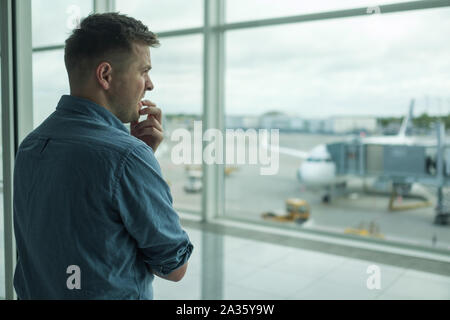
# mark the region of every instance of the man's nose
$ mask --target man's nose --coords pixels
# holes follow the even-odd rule
[[[147,82],[146,90],[150,91],[154,89],[154,86],[151,80],[149,78]]]

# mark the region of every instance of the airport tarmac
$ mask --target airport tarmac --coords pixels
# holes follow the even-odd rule
[[[331,203],[325,204],[321,202],[322,193],[314,190],[310,190],[301,185],[296,176],[296,172],[302,160],[291,156],[280,154],[278,174],[268,176],[260,175],[260,165],[238,165],[236,170],[225,178],[225,214],[230,217],[261,221],[261,214],[268,211],[281,212],[285,210],[285,200],[289,198],[300,198],[306,200],[311,206],[311,219],[303,225],[287,222],[292,226],[342,233],[348,228],[356,228],[363,225],[367,228],[371,221],[375,223],[386,241],[393,241],[429,247],[441,248],[450,250],[450,226],[440,226],[434,224],[434,202],[430,207],[391,212],[388,208],[390,195],[368,194],[363,192],[363,180],[358,178],[349,179],[348,187],[351,192],[345,196],[334,198]],[[183,165],[174,165],[170,160],[172,142],[166,138],[168,148],[159,158],[164,178],[169,182],[174,200],[174,206],[180,211],[199,212],[201,207],[201,193],[188,193],[183,190],[187,180],[187,173]],[[341,141],[347,137],[340,136],[303,134],[293,133],[286,134],[280,133],[280,146],[308,151],[318,144]],[[274,222],[282,228],[286,223]]]
[[[346,228],[355,228],[362,224],[366,226],[371,222],[375,222],[378,226],[380,232],[387,241],[391,240],[439,248],[450,249],[450,226],[441,226],[433,224],[435,215],[434,206],[410,210],[392,212],[388,211],[389,195],[366,194],[362,191],[363,179],[350,179],[348,188],[353,191],[348,195],[333,199],[331,203],[325,204],[321,202],[321,193],[314,190],[310,190],[301,185],[297,179],[296,172],[302,160],[291,156],[280,154],[279,163],[279,170],[276,175],[264,176],[260,174],[260,165],[238,165],[236,170],[225,178],[225,214],[230,217],[235,217],[252,221],[262,221],[261,214],[268,211],[280,212],[285,210],[285,200],[289,198],[300,198],[306,200],[311,206],[311,216],[310,221],[304,224],[273,222],[281,227],[287,224],[300,228],[307,228],[330,231],[343,234]],[[165,151],[158,157],[164,177],[170,186],[175,208],[180,211],[196,212],[200,214],[201,206],[201,193],[187,193],[184,189],[187,179],[187,174],[184,165],[174,165],[171,159],[171,148],[174,144],[167,136],[163,143]],[[306,151],[321,143],[327,143],[341,141],[347,137],[340,136],[303,134],[294,133],[286,134],[280,133],[280,146],[299,149]],[[3,229],[3,218],[0,222],[0,229]],[[0,238],[0,245],[4,242]],[[448,195],[450,200],[450,191]]]
[[[301,198],[307,200],[311,206],[311,219],[304,224],[272,222],[277,226],[283,227],[287,225],[299,229],[306,228],[329,231],[334,233],[343,234],[347,227],[356,227],[362,223],[366,225],[374,220],[378,225],[379,231],[387,241],[403,242],[428,247],[433,247],[433,237],[435,238],[434,247],[450,250],[450,226],[440,226],[433,224],[435,213],[433,207],[394,212],[389,212],[388,207],[389,196],[385,195],[366,194],[362,192],[362,179],[352,179],[349,183],[349,187],[352,191],[349,195],[333,199],[330,204],[322,204],[321,199],[321,194],[301,186],[296,176],[296,172],[302,160],[289,156],[280,154],[279,171],[275,176],[261,176],[258,165],[239,165],[235,171],[225,178],[225,207],[227,216],[254,221],[262,221],[261,214],[268,211],[279,211],[285,209],[285,200],[289,198]],[[167,137],[163,143],[167,146],[159,150],[167,149],[158,157],[164,177],[169,183],[175,206],[178,211],[201,212],[201,193],[188,193],[183,190],[187,177],[185,165],[174,165],[171,160],[171,147],[175,144]],[[300,149],[306,151],[321,143],[328,143],[336,141],[342,141],[346,137],[303,134],[280,134],[280,146]],[[4,238],[0,236],[0,265],[4,265],[3,242]],[[0,266],[0,287],[4,287],[4,270]],[[3,219],[0,219],[0,234],[3,234]],[[0,201],[0,213],[3,213],[3,201]]]

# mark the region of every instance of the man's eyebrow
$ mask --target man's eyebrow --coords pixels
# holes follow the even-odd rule
[[[152,66],[150,65],[146,65],[142,68],[150,70],[152,69]]]

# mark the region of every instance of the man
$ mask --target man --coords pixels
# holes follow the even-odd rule
[[[172,206],[172,199],[169,188],[162,177],[161,170],[154,154],[162,140],[161,110],[148,100],[141,101],[146,93],[154,88],[148,74],[151,64],[149,46],[156,47],[160,41],[139,21],[117,13],[89,15],[66,41],[65,62],[68,74],[71,94],[61,98],[55,111],[21,143],[17,156],[14,175],[14,218],[18,257],[14,278],[14,285],[19,299],[153,299],[152,282],[155,274],[167,280],[178,281],[183,278],[193,247],[186,233],[179,224],[179,218]],[[131,122],[131,134],[123,124]],[[139,122],[140,115],[147,115],[147,119]]]

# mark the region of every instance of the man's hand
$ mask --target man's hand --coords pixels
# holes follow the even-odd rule
[[[148,100],[144,100],[140,102],[140,106],[148,106],[148,108],[141,109],[138,114],[142,115],[146,114],[148,115],[146,120],[139,122],[131,122],[130,126],[131,130],[130,131],[133,136],[141,140],[153,149],[154,153],[163,139],[162,118],[162,113],[160,109],[152,102]]]

